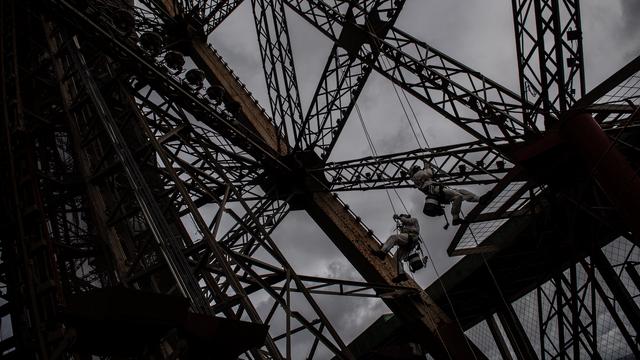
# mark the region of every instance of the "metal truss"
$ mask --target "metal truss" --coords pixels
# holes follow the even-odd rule
[[[171,156],[181,168],[178,175],[197,173],[198,177],[192,178],[188,185],[196,203],[200,206],[207,204],[207,193],[219,194],[225,191],[225,183],[211,170],[215,167],[222,167],[235,186],[240,189],[243,197],[247,200],[254,198],[259,199],[263,196],[263,192],[258,188],[258,181],[261,171],[259,164],[247,154],[210,129],[190,120],[194,117],[171,100],[156,92],[152,88],[146,87],[135,94],[137,104],[142,110],[144,116],[152,120],[151,125],[157,134],[162,134],[160,140],[163,145],[172,149]],[[235,197],[230,201],[236,201]]]
[[[544,168],[536,163],[538,154],[565,146],[549,129],[576,114],[590,112],[629,162],[636,163],[640,151],[632,138],[639,122],[638,58],[584,97],[584,83],[579,6],[578,1],[512,0],[522,94],[517,94],[393,26],[405,1],[285,0],[274,2],[251,0],[273,117],[269,117],[218,53],[207,45],[206,38],[242,1],[96,1],[49,0],[39,9],[30,1],[1,3],[2,140],[2,188],[0,278],[0,321],[10,318],[13,336],[0,341],[0,354],[17,357],[29,353],[45,358],[71,352],[73,340],[57,313],[69,296],[118,285],[164,294],[179,294],[190,301],[190,312],[271,326],[263,347],[246,351],[245,358],[258,359],[333,356],[355,358],[316,301],[317,295],[379,297],[415,332],[434,357],[485,358],[494,349],[504,358],[602,358],[620,349],[639,357],[640,283],[637,241],[615,214],[620,206],[606,196],[602,183],[587,176],[571,186],[549,182]],[[494,184],[487,201],[470,212],[448,248],[449,255],[467,255],[460,264],[469,268],[442,276],[443,288],[424,291],[412,280],[393,286],[390,280],[394,264],[369,254],[380,242],[335,192],[410,187],[406,171],[423,160],[433,164],[439,181],[450,186]],[[330,163],[326,162],[370,74],[373,69],[479,140],[473,142]],[[305,209],[362,275],[365,281],[330,279],[296,274],[270,234],[294,209]],[[284,4],[333,41],[333,46],[305,118],[302,114]],[[143,45],[142,36],[160,38],[157,48]],[[300,336],[310,339],[303,355],[295,345]],[[476,339],[471,332],[481,326],[485,336]],[[580,233],[575,219],[580,219],[588,229]]]
[[[539,133],[539,118],[531,119],[526,122],[523,117],[523,108],[529,106],[516,94],[423,42],[392,26],[384,37],[380,38],[373,34],[369,34],[371,41],[378,44],[379,56],[374,56],[372,48],[363,45],[352,51],[360,60],[370,64],[376,71],[407,91],[477,138],[490,145],[494,136],[503,137],[510,142],[517,142],[527,135]],[[343,47],[348,46],[340,36],[341,29],[347,27],[359,29],[361,26],[340,13],[339,8],[347,2],[337,1],[330,5],[321,1],[285,1],[288,6],[328,37]]]
[[[277,123],[278,132],[283,139],[295,139],[301,131],[302,124],[302,109],[295,70],[284,8],[281,0],[272,1],[258,0],[251,0],[264,73],[273,117]]]
[[[281,357],[276,341],[285,339],[285,358],[291,358],[291,327],[293,319],[300,323],[300,328],[295,331],[307,330],[337,355],[342,355],[346,348],[335,331],[313,299],[309,294],[268,235],[263,233],[256,246],[241,258],[227,246],[224,241],[215,241],[224,211],[228,213],[242,227],[248,230],[250,226],[246,223],[253,223],[257,220],[244,201],[241,201],[247,212],[248,222],[244,222],[231,210],[224,207],[230,192],[236,192],[236,197],[242,196],[226,177],[227,190],[215,216],[215,223],[207,225],[201,215],[196,210],[185,187],[181,188],[181,195],[184,201],[190,204],[191,210],[190,214],[197,224],[199,233],[205,238],[200,241],[205,243],[208,251],[197,261],[197,269],[206,285],[202,290],[211,303],[216,303],[211,309],[214,313],[222,313],[232,318],[240,319],[245,312],[253,322],[262,322],[275,325],[272,316],[276,310],[283,311],[286,316],[286,328],[284,336],[276,335],[267,341],[267,349],[273,358]],[[276,283],[284,282],[279,292],[269,287],[272,283],[266,281],[264,274],[242,260],[249,259],[258,248],[267,251],[286,276]],[[315,312],[318,319],[309,320],[301,313],[294,310],[297,304],[293,304],[288,293],[290,284],[295,284]],[[270,312],[263,320],[255,309],[249,302],[249,296],[257,290],[264,291],[273,298],[273,305]],[[176,173],[173,178],[176,185],[181,183]],[[322,330],[317,330],[311,324],[321,324]],[[219,168],[215,170],[219,175],[225,177]],[[243,305],[239,309],[231,310],[238,305]],[[253,232],[252,237],[257,238],[257,234]],[[157,146],[160,153],[165,152]],[[256,284],[262,285],[254,290]],[[328,332],[327,336],[323,335],[324,331]],[[260,225],[258,232],[263,231]]]
[[[198,282],[207,286],[182,293],[193,301],[203,296],[206,301],[202,308],[192,306],[194,310],[203,313],[224,314],[231,318],[241,319],[246,316],[253,322],[275,326],[282,319],[273,317],[276,311],[280,311],[285,319],[284,335],[274,335],[267,340],[266,347],[270,358],[291,358],[292,341],[291,334],[303,330],[308,332],[336,355],[346,356],[346,348],[329,322],[277,248],[260,225],[247,226],[231,209],[225,209],[225,202],[230,192],[235,192],[234,197],[239,199],[243,196],[233,185],[219,167],[211,169],[222,178],[227,189],[223,197],[217,196],[218,211],[213,226],[206,224],[187,190],[182,178],[174,169],[179,163],[172,161],[166,149],[171,149],[169,142],[159,143],[155,137],[166,138],[167,132],[151,137],[153,146],[165,168],[170,174],[173,187],[177,188],[179,195],[172,201],[175,208],[187,207],[190,219],[200,235],[208,250],[206,254],[195,263],[190,263],[187,270],[170,271],[175,274],[183,274],[194,273],[198,278]],[[251,232],[252,239],[258,239],[256,245],[242,258],[228,247],[224,241],[217,242],[215,238],[224,210],[247,231]],[[259,249],[266,251],[286,275],[282,280],[270,283],[263,279],[264,275],[244,261]],[[266,315],[258,313],[249,296],[258,289],[273,298],[273,305]],[[289,294],[290,286],[295,286],[296,291],[301,292],[317,318],[308,319],[301,310],[295,312],[295,306],[302,306],[299,299],[293,304]],[[242,199],[242,201],[249,218],[248,224],[257,221]],[[175,246],[183,257],[187,245],[194,240]],[[294,330],[290,327],[297,322],[300,327]],[[277,291],[270,287],[282,283]],[[215,269],[216,277],[209,272],[211,268]],[[257,289],[252,289],[256,283],[262,285]],[[208,307],[211,302],[217,304],[213,307]],[[204,266],[194,266],[199,263],[207,264]],[[170,270],[172,262],[167,262]],[[151,136],[149,128],[146,135]],[[136,276],[138,280],[146,277]],[[278,341],[285,344],[279,346]],[[319,330],[314,327],[320,325]]]
[[[638,295],[638,284],[631,279],[638,262],[630,259],[639,248],[623,239],[618,239],[603,250],[597,250],[593,256],[582,259],[510,304],[466,331],[472,339],[484,342],[486,346],[494,346],[501,357],[506,359],[521,358],[553,359],[558,358],[592,358],[596,359],[607,358],[615,354],[629,353],[638,356],[639,345],[635,336],[638,330],[635,326],[633,316],[637,316],[637,304],[634,300]],[[487,339],[494,340],[489,345]],[[613,265],[609,259],[615,259]]]
[[[520,78],[521,82],[520,86],[522,99],[534,105],[527,109],[526,118],[531,118],[539,114],[546,114],[549,125],[564,111],[568,110],[585,92],[585,80],[580,19],[580,8],[578,0],[564,1],[513,0],[512,4]]]
[[[47,230],[47,218],[55,231],[62,229],[74,229],[79,219],[74,216],[79,206],[77,198],[65,191],[67,186],[55,184],[62,177],[50,177],[53,166],[63,174],[70,174],[65,152],[52,151],[51,145],[57,143],[53,133],[38,136],[27,130],[30,124],[46,125],[41,119],[26,113],[21,94],[20,71],[19,62],[25,53],[20,47],[18,33],[23,28],[22,19],[17,13],[14,3],[2,3],[0,7],[0,44],[1,54],[0,63],[2,107],[2,122],[0,146],[4,155],[0,161],[1,171],[9,176],[2,177],[2,211],[2,234],[0,238],[0,275],[2,306],[0,317],[4,329],[10,329],[10,335],[0,341],[1,353],[27,348],[31,342],[34,355],[44,355],[45,349],[57,346],[49,346],[47,337],[52,332],[40,331],[56,314],[55,305],[59,299],[60,279],[56,273],[55,260],[51,251],[51,236]],[[85,246],[88,238],[84,232],[71,232],[65,239],[67,244],[72,243],[79,249],[92,249]],[[65,209],[68,216],[49,216],[51,212]],[[43,197],[43,185],[51,192],[51,197]],[[64,264],[73,268],[73,262],[63,258]],[[43,159],[41,170],[35,163],[38,158]],[[47,329],[55,333],[55,325]],[[39,264],[34,268],[30,263]]]
[[[302,127],[304,131],[296,139],[296,147],[318,150],[321,158],[326,162],[372,70],[370,62],[377,58],[379,51],[379,43],[376,38],[384,38],[388,30],[394,24],[404,5],[403,1],[379,1],[364,3],[362,9],[355,7],[355,2],[344,3],[338,6],[343,7],[341,14],[346,17],[355,24],[362,23],[358,26],[347,26],[341,30],[340,39],[334,43]],[[358,49],[363,46],[369,47],[369,63],[357,57]]]
[[[56,81],[49,82],[59,90],[62,106],[58,118],[65,119],[70,162],[79,169],[93,197],[82,214],[93,213],[100,240],[91,239],[92,245],[101,244],[116,258],[116,278],[95,280],[102,270],[87,265],[83,251],[93,252],[76,242],[54,247],[54,252],[75,251],[82,258],[83,278],[69,280],[85,286],[62,290],[67,296],[118,282],[163,293],[180,293],[191,301],[193,311],[270,324],[284,333],[269,337],[264,351],[251,352],[252,358],[292,358],[292,335],[303,330],[316,339],[309,353],[314,354],[319,343],[338,356],[349,357],[346,348],[311,296],[304,283],[293,271],[266,232],[270,223],[274,228],[286,213],[287,202],[279,202],[276,207],[264,202],[258,207],[261,217],[257,218],[244,200],[248,194],[235,184],[244,185],[245,177],[250,177],[252,158],[232,151],[231,145],[223,141],[211,127],[198,125],[197,115],[170,100],[149,83],[141,84],[135,76],[131,82],[91,44],[67,35],[51,22],[45,22],[49,41],[48,57],[38,57],[50,62],[46,69],[55,68]],[[316,293],[345,295],[360,294],[367,289],[376,289],[381,294],[406,288],[307,277],[303,280],[314,284]],[[251,237],[235,236],[233,231],[218,242],[215,238],[225,213]],[[260,314],[252,304],[251,296],[265,292],[274,302],[269,313]],[[212,203],[218,209],[214,218],[207,221],[199,207]],[[225,205],[231,199],[237,199],[246,213],[242,218]],[[206,250],[200,257],[189,252],[193,245],[204,243]],[[292,301],[291,291],[303,294],[304,310],[296,311],[300,298]],[[268,261],[251,258],[259,249],[268,253]],[[263,273],[266,267],[278,275],[278,282]],[[47,350],[45,344],[40,347],[45,353],[65,350],[64,343],[57,349]],[[338,291],[318,290],[328,286],[340,286]],[[77,233],[91,231],[81,222]],[[57,230],[56,235],[67,236],[66,230]],[[274,325],[284,320],[284,329]],[[345,291],[345,286],[358,288]],[[309,315],[308,305],[314,310]]]
[[[142,79],[156,90],[165,96],[170,96],[174,102],[184,108],[188,107],[189,111],[196,120],[204,124],[223,136],[228,141],[237,140],[246,150],[251,149],[252,155],[262,158],[270,158],[278,163],[277,154],[267,146],[262,141],[245,122],[241,122],[235,115],[236,109],[228,108],[233,103],[222,101],[213,101],[205,95],[206,83],[196,86],[191,85],[184,81],[180,76],[185,73],[184,68],[172,71],[166,64],[166,60],[163,56],[168,49],[162,49],[161,53],[147,54],[138,46],[121,38],[122,33],[120,29],[107,23],[98,24],[93,20],[104,21],[97,13],[98,9],[89,8],[86,12],[97,18],[90,18],[66,1],[62,0],[52,3],[60,7],[60,11],[67,11],[78,17],[79,22],[70,25],[92,29],[91,35],[95,40],[104,41],[104,45],[109,45],[105,49],[111,56],[128,61],[135,67],[131,70],[137,71],[138,79]]]
[[[454,145],[422,149],[399,153],[351,160],[326,164],[323,168],[315,170],[329,179],[330,187],[333,191],[364,190],[392,188],[412,187],[408,174],[409,169],[414,165],[423,166],[423,162],[431,163],[436,172],[435,177],[440,182],[449,186],[480,184],[493,184],[499,181],[513,165],[505,161],[501,154],[492,148],[478,141]]]
[[[162,21],[176,24],[180,22],[187,23],[192,36],[197,36],[205,38],[215,30],[244,0],[204,0],[200,1],[186,0],[140,0],[141,6],[137,6],[131,10],[140,13],[145,13],[162,19]],[[131,4],[127,4],[120,0],[115,0],[110,3],[96,4],[97,6],[106,5],[116,10],[121,9],[123,5],[131,7]],[[143,16],[144,18],[149,19],[149,16]]]
[[[545,353],[541,357],[556,357],[569,356],[574,359],[584,356],[592,358],[600,358],[597,348],[596,339],[596,303],[592,301],[594,288],[591,282],[593,278],[583,271],[574,264],[566,271],[558,275],[545,286],[539,287],[536,291],[538,303],[538,309],[540,340],[540,351]]]

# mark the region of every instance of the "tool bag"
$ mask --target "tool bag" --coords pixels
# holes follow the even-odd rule
[[[427,192],[423,209],[423,213],[428,216],[432,217],[436,217],[444,215],[444,208],[443,203],[446,203],[445,198],[444,190],[442,185],[438,184],[429,185],[429,189]]]
[[[407,256],[403,259],[409,264],[409,269],[413,273],[423,268],[427,262],[427,257],[422,253],[422,249],[420,246],[420,238],[416,235],[409,235],[411,236],[409,240],[411,245],[411,250]]]
[[[412,249],[410,253],[406,256],[405,260],[409,265],[410,271],[413,273],[423,268],[426,264],[428,257],[424,255],[420,246],[420,239],[416,235],[415,239],[410,239],[413,241],[412,245]]]

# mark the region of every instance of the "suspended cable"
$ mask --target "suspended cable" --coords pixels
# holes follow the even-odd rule
[[[420,124],[420,122],[410,102],[405,90],[402,87],[401,89],[404,97],[414,118],[414,119],[423,139],[427,147],[428,148],[432,148],[431,147]]]
[[[378,155],[372,140],[365,123],[357,102],[355,105],[356,113],[358,117],[367,141],[369,145],[372,155],[379,167],[381,167],[381,164],[378,158]],[[385,189],[385,191],[392,209],[393,213],[396,214],[397,212],[394,204],[388,189]]]
[[[395,84],[392,83],[392,86],[401,106],[410,128],[417,143],[419,148],[423,147],[422,146],[420,142],[416,132],[403,102],[402,101],[398,91]]]
[[[477,358],[469,339],[464,334],[464,329],[454,309],[453,304],[449,295],[441,280],[440,275],[432,259],[431,264],[436,274],[438,280],[442,288],[448,303],[451,308],[456,323],[462,333],[466,343],[474,357],[477,360]],[[376,162],[380,165],[376,149],[365,123],[361,111],[356,103],[355,109],[367,140],[374,158]],[[395,187],[393,190],[400,202],[406,214],[410,212],[409,211],[404,201]],[[395,214],[397,212],[388,189],[385,189],[388,199]],[[439,333],[437,327],[436,330],[437,335],[441,340],[450,359],[452,359],[451,355],[445,343]],[[425,241],[420,236],[420,240],[424,246],[428,257],[431,258],[431,254]]]
[[[431,146],[421,126],[416,113],[411,104],[404,88],[400,86],[400,91],[401,91],[413,116],[413,118],[421,134],[421,136],[425,144],[425,149],[430,149]],[[406,119],[408,123],[415,138],[419,148],[422,148],[422,144],[420,142],[410,117],[402,100],[397,89],[396,84],[392,82],[392,86],[401,106]],[[435,158],[432,161],[436,170],[442,171],[438,164]],[[386,62],[389,60],[383,57],[382,56],[381,61],[387,66],[391,66]]]
[[[493,283],[497,290],[499,296],[501,300],[507,309],[509,308],[509,304],[506,300],[504,294],[499,286],[496,278],[493,271],[486,258],[484,253],[480,252],[480,255],[489,273]],[[472,236],[477,247],[480,245],[470,225],[466,228]],[[466,215],[461,211],[462,215],[466,218]]]
[[[437,277],[437,279],[449,304],[456,323],[462,333],[466,343],[474,357],[477,360],[477,357],[468,338],[464,333],[464,329],[455,310],[452,302],[447,290],[442,281],[440,274],[435,265],[434,261],[432,259],[431,264]],[[421,148],[421,144],[404,104],[394,83],[392,83],[395,92],[418,146]],[[420,125],[416,114],[406,94],[405,90],[401,87],[401,90],[421,134],[427,149],[430,149],[430,145]],[[410,213],[398,191],[394,187],[394,191],[406,213]],[[368,137],[368,132],[365,124],[357,104],[356,105],[356,109],[365,133]],[[420,236],[420,240],[424,246],[428,257],[433,258],[425,241]],[[379,162],[377,158],[377,153],[371,140],[369,137],[368,141],[375,155],[375,159]],[[451,359],[451,354],[443,341],[447,354]],[[369,23],[367,22],[370,31],[375,34]],[[385,189],[390,201],[392,200],[387,189]],[[437,169],[439,169],[439,167],[434,158],[434,163]],[[437,334],[442,342],[442,339],[436,327]],[[381,57],[381,58],[384,63],[387,59]]]
[[[470,349],[475,359],[478,360],[472,346],[468,338],[464,333],[464,329],[454,308],[453,303],[443,282],[440,274],[436,267],[428,247],[425,241],[420,236],[420,239],[424,246],[428,257],[431,259],[431,265],[437,277],[437,281],[442,289],[444,294],[451,309],[454,318],[458,327],[463,334],[465,341],[467,345]]]

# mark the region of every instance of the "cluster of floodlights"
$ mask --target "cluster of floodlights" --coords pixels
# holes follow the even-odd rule
[[[162,36],[158,33],[153,31],[149,31],[142,34],[139,39],[140,47],[151,56],[156,57],[160,55],[164,48],[164,42]],[[237,102],[225,95],[225,91],[223,87],[219,85],[212,85],[205,90],[206,96],[216,103],[224,102],[228,111],[234,113],[241,107]],[[176,74],[181,73],[185,65],[185,57],[181,52],[174,50],[167,50],[164,54],[163,59],[166,66]],[[204,86],[205,75],[202,70],[195,68],[187,70],[184,74],[184,81],[195,89],[200,89]]]
[[[152,56],[156,57],[160,54],[164,46],[162,36],[156,32],[150,31],[142,34],[139,39],[141,47]],[[175,50],[167,50],[164,55],[164,61],[166,66],[177,73],[182,72],[185,64],[185,58],[183,54]],[[185,74],[185,80],[191,85],[197,88],[201,88],[203,85],[205,77],[203,71],[199,69],[190,69]]]

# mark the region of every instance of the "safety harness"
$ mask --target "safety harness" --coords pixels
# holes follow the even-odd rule
[[[446,198],[444,192],[444,185],[437,183],[433,183],[426,186],[426,191],[422,191],[427,194],[424,205],[423,209],[423,213],[428,216],[432,217],[436,217],[444,215],[444,208],[443,204],[446,204]]]
[[[410,271],[413,273],[423,268],[426,264],[428,257],[424,255],[422,250],[421,245],[422,240],[419,234],[412,231],[408,231],[400,222],[397,225],[399,231],[408,235],[408,242],[405,246],[409,248],[405,257],[399,260],[406,261],[409,265]]]

